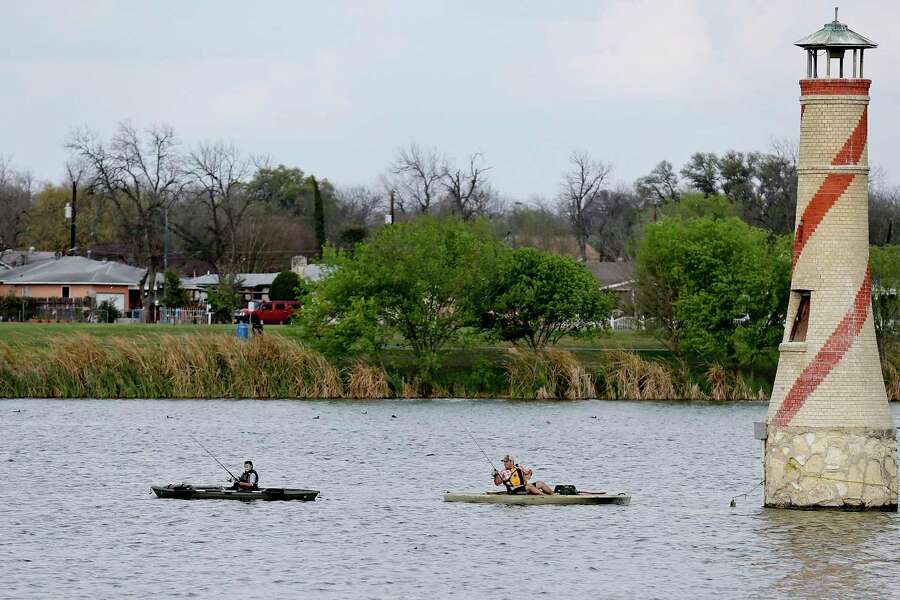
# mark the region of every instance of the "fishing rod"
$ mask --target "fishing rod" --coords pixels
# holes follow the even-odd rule
[[[492,467],[495,472],[499,472],[497,468],[483,449],[480,445],[475,437],[467,427],[463,423],[463,427],[467,432],[472,440]]]
[[[239,481],[239,478],[237,477],[222,463],[198,440],[193,436],[189,434],[189,437],[196,443],[222,468],[231,476],[234,481]]]

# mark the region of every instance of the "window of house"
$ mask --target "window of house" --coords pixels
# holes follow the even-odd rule
[[[806,291],[804,292],[799,292],[800,298],[797,310],[792,327],[790,337],[790,342],[805,342],[808,328],[810,305],[810,292]]]
[[[31,287],[29,286],[22,286],[22,290],[21,297],[31,297]]]
[[[62,286],[61,292],[61,296],[64,300],[70,298],[70,287],[68,286]]]

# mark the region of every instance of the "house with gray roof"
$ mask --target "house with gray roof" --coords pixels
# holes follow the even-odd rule
[[[140,285],[147,270],[114,261],[99,261],[79,256],[65,256],[26,264],[10,269],[0,270],[0,295],[10,295],[22,297],[64,299],[73,298],[90,298],[97,304],[107,301],[114,304],[122,313],[141,306]]]

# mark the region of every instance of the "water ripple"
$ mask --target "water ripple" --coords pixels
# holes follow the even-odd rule
[[[729,509],[729,497],[754,487],[761,475],[759,442],[752,438],[752,423],[765,417],[763,404],[460,401],[332,402],[258,401],[82,401],[0,400],[0,524],[0,563],[14,566],[0,596],[82,598],[147,596],[240,598],[248,594],[322,598],[483,597],[542,596],[633,598],[690,598],[720,596],[751,598],[892,597],[900,584],[898,514],[776,511],[762,509],[759,488]],[[538,479],[634,495],[631,507],[511,507],[442,503],[439,494],[449,489],[488,489],[491,468],[465,433],[464,423],[494,458],[509,451],[533,468]],[[230,466],[253,458],[265,486],[309,486],[323,491],[316,503],[246,503],[158,500],[148,492],[150,483],[224,483],[224,475],[188,437],[198,436]]]

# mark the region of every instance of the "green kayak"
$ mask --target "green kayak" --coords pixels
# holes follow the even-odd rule
[[[279,500],[283,501],[290,500],[311,501],[315,499],[320,492],[316,490],[283,488],[264,488],[257,490],[235,490],[218,486],[196,486],[185,484],[172,484],[165,486],[151,486],[152,491],[160,498],[191,499],[220,499],[249,501],[258,500]]]
[[[587,505],[608,504],[629,505],[631,498],[628,494],[608,494],[601,492],[581,492],[577,494],[569,495],[556,494],[552,495],[512,495],[504,493],[488,492],[484,493],[474,492],[446,492],[442,499],[447,502],[483,503],[513,505]]]

